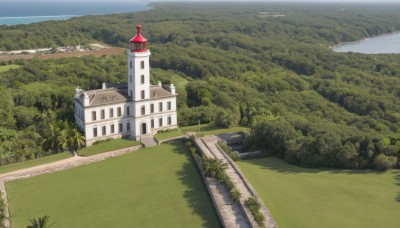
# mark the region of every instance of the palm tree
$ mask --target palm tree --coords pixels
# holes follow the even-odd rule
[[[224,170],[227,168],[227,164],[222,161],[218,159],[210,158],[204,158],[202,159],[203,169],[204,175],[210,177],[214,177],[218,179],[224,175],[225,174]]]
[[[53,224],[49,224],[49,216],[45,215],[41,217],[40,216],[36,219],[37,218],[31,219],[30,218],[31,225],[27,227],[29,228],[49,228],[53,226]]]
[[[69,135],[68,134],[69,140],[69,149],[74,153],[72,154],[76,155],[77,150],[85,145],[85,136],[80,133],[76,128],[72,128]]]

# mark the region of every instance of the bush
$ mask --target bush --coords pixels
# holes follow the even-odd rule
[[[218,142],[218,144],[225,152],[226,153],[232,158],[232,160],[236,161],[240,160],[240,156],[238,152],[237,151],[233,151],[231,147],[230,147],[224,142]]]
[[[0,227],[4,227],[4,226],[5,214],[6,206],[4,201],[0,193]]]
[[[106,142],[113,140],[113,138],[106,138],[108,139],[98,140],[92,143],[94,144],[91,145],[96,145],[101,143]]]
[[[252,196],[247,199],[245,203],[246,205],[250,210],[254,218],[254,219],[260,227],[264,227],[264,222],[265,218],[263,214],[259,211],[261,207],[261,206],[258,202],[257,198],[254,196]]]
[[[233,187],[232,189],[231,187],[230,193],[232,198],[234,202],[239,202],[240,198],[241,198],[241,194],[239,190],[235,187]]]
[[[373,162],[376,168],[376,169],[381,170],[386,170],[395,167],[397,162],[397,158],[393,156],[387,156],[383,154],[378,154],[380,155],[376,156]]]

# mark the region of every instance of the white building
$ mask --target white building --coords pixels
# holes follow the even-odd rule
[[[141,26],[137,25],[137,35],[130,40],[131,47],[128,51],[128,83],[103,83],[102,88],[95,90],[84,91],[78,87],[75,96],[75,115],[76,123],[85,134],[87,147],[96,141],[111,138],[129,137],[133,139],[140,140],[144,137],[150,137],[160,130],[168,129],[177,127],[176,94],[175,86],[171,84],[163,87],[159,81],[158,85],[150,85],[150,69],[149,62],[150,50],[147,49],[147,39],[141,35]]]

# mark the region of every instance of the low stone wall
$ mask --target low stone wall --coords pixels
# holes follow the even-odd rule
[[[9,213],[9,209],[7,195],[5,187],[5,183],[9,181],[27,178],[60,171],[80,166],[98,162],[111,158],[120,156],[137,150],[143,147],[140,145],[136,146],[117,150],[100,154],[87,157],[78,157],[77,159],[63,163],[61,159],[61,161],[57,161],[55,165],[51,165],[52,163],[47,164],[38,166],[44,168],[37,168],[33,167],[31,168],[27,168],[25,172],[23,170],[19,170],[9,173],[9,175],[5,174],[1,175],[0,182],[0,192],[5,204],[5,218],[3,223],[6,228],[10,227]]]
[[[156,141],[159,146],[162,142],[163,143],[173,141],[179,140],[184,138],[188,138],[188,136],[184,135],[180,136],[175,137],[162,140],[158,140],[155,138],[154,138]]]

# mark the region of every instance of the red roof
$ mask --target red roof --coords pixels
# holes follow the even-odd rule
[[[142,43],[147,42],[147,39],[141,35],[141,26],[139,23],[137,26],[137,35],[133,37],[130,41],[132,43]]]

